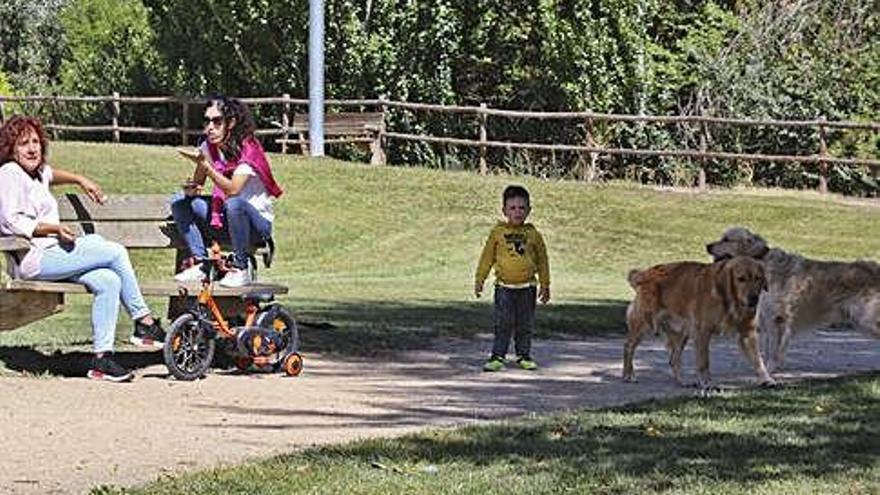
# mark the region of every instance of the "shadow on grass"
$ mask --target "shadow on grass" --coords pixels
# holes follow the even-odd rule
[[[0,346],[0,361],[7,369],[36,375],[45,374],[68,377],[84,377],[89,368],[93,353],[80,351],[44,353],[29,347],[21,346]],[[114,352],[114,360],[127,369],[140,369],[156,364],[163,363],[162,352]]]
[[[320,449],[308,459],[358,465],[380,464],[394,469],[429,463],[439,467],[440,472],[462,465],[476,480],[500,475],[529,477],[526,473],[543,472],[555,486],[593,486],[597,480],[605,493],[660,492],[729,483],[747,491],[760,483],[788,480],[807,485],[818,480],[834,483],[833,476],[854,475],[876,480],[877,443],[880,437],[880,398],[875,391],[880,374],[876,372],[854,377],[809,382],[772,391],[747,391],[726,397],[656,401],[602,411],[583,411],[533,420],[515,421],[507,424],[424,433],[393,440],[376,440]],[[304,460],[295,454],[278,458],[282,465],[296,465]],[[475,474],[482,470],[503,470],[515,464],[515,473]],[[815,405],[824,402],[826,410],[816,413]]]
[[[296,317],[300,323],[303,348],[310,351],[357,356],[364,356],[391,351],[425,348],[430,346],[430,340],[437,338],[470,338],[479,333],[492,333],[492,304],[476,302],[417,300],[404,302],[372,301],[317,303],[306,304]],[[591,336],[622,336],[625,328],[624,318],[627,301],[599,299],[539,306],[536,314],[535,337],[540,339],[553,338],[579,338]]]

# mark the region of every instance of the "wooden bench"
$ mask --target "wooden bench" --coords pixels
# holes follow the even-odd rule
[[[105,205],[98,205],[81,194],[67,194],[57,197],[61,220],[79,235],[97,233],[109,240],[116,241],[130,249],[176,249],[175,267],[170,267],[166,281],[140,283],[144,296],[169,296],[169,319],[175,318],[187,304],[186,297],[181,295],[181,288],[185,289],[189,297],[194,297],[200,289],[200,283],[180,284],[173,280],[174,269],[188,254],[171,218],[169,201],[171,195],[110,195]],[[64,294],[88,292],[82,284],[10,279],[4,270],[0,270],[0,331],[14,329],[64,310]],[[214,296],[226,315],[239,314],[243,309],[242,295],[251,292],[266,292],[278,295],[288,293],[287,286],[268,283],[257,283],[241,288],[226,288],[215,285]],[[0,236],[0,253],[29,248],[24,238]],[[0,256],[0,260],[5,261],[5,256]]]
[[[368,144],[371,155],[371,164],[385,165],[385,155],[382,145],[382,135],[385,129],[384,113],[380,112],[342,112],[325,114],[324,125],[325,143],[344,143],[348,142]],[[297,134],[297,139],[278,139],[277,142],[283,144],[298,144],[303,155],[309,155],[308,137],[309,131],[309,114],[295,114],[290,132]]]

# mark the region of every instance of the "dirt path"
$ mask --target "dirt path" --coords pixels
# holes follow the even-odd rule
[[[517,414],[614,405],[652,398],[694,393],[672,385],[661,339],[644,342],[636,353],[639,383],[625,384],[619,379],[622,338],[582,341],[537,341],[534,357],[544,366],[534,374],[512,369],[494,375],[477,371],[489,343],[487,335],[478,340],[442,342],[430,350],[403,353],[392,361],[348,360],[308,354],[302,377],[212,375],[198,382],[182,383],[166,379],[164,366],[156,365],[140,370],[136,382],[124,385],[97,383],[81,378],[0,377],[0,493],[81,493],[101,484],[129,486],[154,480],[159,476],[262,457],[307,446],[381,435],[398,435],[433,425],[469,424]],[[796,340],[790,349],[788,372],[779,375],[783,380],[817,376],[830,376],[880,368],[880,341],[850,332],[822,332]],[[712,367],[715,378],[724,385],[739,386],[750,383],[753,375],[731,340],[719,339],[713,343]],[[686,353],[685,370],[693,370],[691,351]]]

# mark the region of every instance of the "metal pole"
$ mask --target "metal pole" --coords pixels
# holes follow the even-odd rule
[[[309,19],[309,133],[310,155],[318,157],[324,156],[324,4],[323,0],[310,0]]]

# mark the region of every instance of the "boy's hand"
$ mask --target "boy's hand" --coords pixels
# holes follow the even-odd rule
[[[479,298],[480,297],[483,290],[483,282],[481,281],[476,281],[474,287],[474,291],[475,297]]]
[[[549,286],[545,286],[547,287],[542,287],[540,288],[538,297],[541,302],[545,304],[549,302],[551,295]]]

